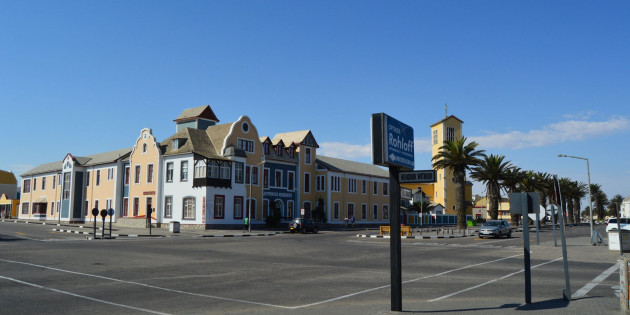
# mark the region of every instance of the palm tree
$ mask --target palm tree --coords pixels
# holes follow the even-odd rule
[[[512,193],[518,192],[518,186],[522,181],[524,177],[524,173],[521,169],[517,167],[512,168],[507,170],[505,179],[503,180],[502,185],[504,189],[508,195]],[[511,224],[514,226],[518,226],[519,218],[519,214],[512,212],[510,213],[511,219]]]
[[[603,204],[607,198],[606,198],[605,194],[601,196],[603,193],[601,189],[601,185],[594,183],[593,182],[590,186],[591,194],[591,198],[594,205],[593,208],[593,212],[597,211],[597,215],[599,220],[602,220],[605,216],[602,202]]]
[[[547,197],[553,195],[553,181],[551,175],[545,172],[535,172],[534,177],[536,182],[536,186],[535,188],[538,193],[539,191],[540,201],[540,205],[546,208],[547,204]]]
[[[616,215],[616,212],[617,210],[621,205],[623,203],[624,197],[619,194],[618,194],[609,200],[609,209],[608,213],[611,213],[611,215]]]
[[[576,224],[581,222],[581,199],[585,197],[587,193],[587,185],[582,182],[575,181],[574,184],[574,193],[573,198],[574,210],[573,214],[575,218],[574,220]]]
[[[504,162],[505,156],[497,156],[492,154],[489,156],[484,156],[484,159],[476,166],[471,169],[471,177],[476,180],[481,181],[486,185],[488,200],[488,212],[493,220],[498,219],[498,206],[500,198],[500,190],[501,184],[507,176],[507,171],[513,167],[509,161]]]
[[[459,229],[467,229],[466,221],[465,192],[465,185],[466,170],[482,161],[478,158],[483,156],[484,150],[476,150],[478,143],[474,142],[466,143],[466,138],[462,137],[453,141],[445,141],[443,145],[439,148],[439,153],[432,158],[434,169],[448,169],[453,173],[455,184],[455,206],[457,213],[457,225]]]
[[[574,209],[574,201],[576,194],[577,187],[576,182],[572,181],[568,181],[564,190],[563,191],[563,198],[566,202],[567,206],[567,210],[568,224],[573,224],[575,223],[574,218],[575,220]]]
[[[559,182],[561,199],[558,203],[562,211],[563,219],[564,223],[567,224],[567,204],[568,196],[571,192],[570,191],[571,179],[567,178],[561,178],[557,181]],[[572,223],[572,220],[568,223]]]

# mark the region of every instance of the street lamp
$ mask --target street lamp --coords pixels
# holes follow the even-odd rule
[[[586,160],[587,170],[588,185],[589,205],[590,227],[590,229],[591,241],[593,238],[593,212],[591,190],[590,175],[589,162],[588,158],[573,156],[561,154],[559,154],[558,157],[565,157],[577,159]]]

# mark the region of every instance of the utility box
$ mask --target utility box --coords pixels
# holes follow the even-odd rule
[[[619,237],[619,232],[616,230],[612,230],[607,233],[608,235],[608,240],[609,250],[613,250],[618,251],[620,250]],[[623,248],[623,252],[630,252],[630,231],[625,230],[621,230],[622,244]]]
[[[180,222],[176,221],[171,221],[169,225],[169,231],[172,233],[180,233]]]

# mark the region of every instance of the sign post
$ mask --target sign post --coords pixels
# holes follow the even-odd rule
[[[97,208],[93,208],[92,210],[92,214],[94,218],[94,234],[93,232],[94,238],[96,238],[96,221],[97,221],[96,219],[99,213],[98,209]]]
[[[524,257],[525,297],[526,304],[531,304],[531,266],[530,251],[529,228],[529,215],[527,214],[537,212],[540,207],[539,202],[539,194],[536,192],[526,192],[522,193],[509,193],[510,207],[510,211],[521,214],[523,222],[523,235]]]
[[[110,216],[109,229],[109,236],[111,239],[112,235],[112,218],[115,212],[114,209],[110,208],[109,210],[108,208],[108,215]]]
[[[105,220],[108,213],[107,210],[103,209],[104,210],[101,210],[100,214],[102,218],[103,222],[102,233],[102,239],[104,239],[105,227]]]
[[[390,257],[391,279],[391,311],[402,311],[402,291],[400,213],[400,201],[401,197],[400,186],[400,170],[413,170],[414,166],[414,147],[413,128],[383,113],[372,114],[371,122],[372,142],[373,164],[389,167],[390,225]]]

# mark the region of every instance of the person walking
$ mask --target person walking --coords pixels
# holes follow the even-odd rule
[[[243,223],[243,233],[244,233],[248,230],[249,224],[249,218],[247,217],[245,217]]]
[[[351,224],[352,228],[354,228],[355,220],[354,214],[351,218]]]

